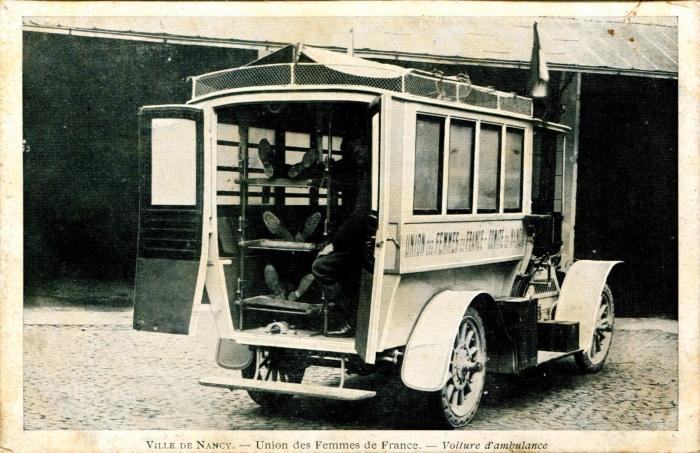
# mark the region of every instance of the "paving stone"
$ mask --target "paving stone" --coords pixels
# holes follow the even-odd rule
[[[275,412],[260,408],[242,391],[230,391],[197,385],[199,377],[212,374],[239,373],[218,368],[214,361],[216,334],[210,314],[201,313],[198,337],[138,332],[132,330],[129,311],[81,314],[76,310],[63,312],[60,324],[53,319],[54,307],[34,307],[25,319],[24,338],[24,425],[26,430],[53,429],[123,430],[127,429],[280,430],[357,429],[418,429],[426,427],[424,396],[406,389],[397,377],[387,378],[377,375],[346,378],[347,386],[377,389],[377,397],[362,403],[341,404],[337,402],[295,397],[290,405]],[[579,375],[571,358],[550,364],[531,375],[514,378],[495,377],[473,422],[466,429],[557,430],[678,430],[678,346],[677,331],[672,322],[649,322],[632,320],[616,330],[613,346],[604,371],[590,375]],[[307,370],[304,381],[330,385],[339,383],[337,371],[312,366]]]

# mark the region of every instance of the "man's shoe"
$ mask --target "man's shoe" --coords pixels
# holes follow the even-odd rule
[[[273,293],[274,298],[281,300],[286,300],[286,296],[281,284],[280,283],[278,273],[272,265],[267,265],[264,270],[265,281],[267,285]]]
[[[289,242],[294,242],[294,238],[288,230],[284,226],[279,218],[269,211],[265,211],[263,214],[263,220],[265,224],[268,229],[272,234]]]
[[[314,278],[313,274],[308,274],[301,278],[299,288],[289,293],[288,298],[289,301],[295,301],[299,300],[302,296],[309,288],[313,282]]]
[[[352,325],[348,321],[344,321],[333,330],[326,333],[326,337],[351,337],[354,333],[354,329]]]
[[[263,138],[258,145],[258,155],[264,167],[264,172],[267,177],[271,178],[275,175],[275,171],[278,166],[277,156],[275,154],[268,140]]]
[[[308,217],[302,230],[298,232],[295,238],[296,242],[305,242],[308,238],[316,229],[321,219],[321,213],[317,212]]]
[[[288,173],[290,178],[297,178],[302,177],[304,173],[316,163],[318,159],[318,155],[316,150],[311,149],[305,153],[302,159],[302,161],[292,166]]]

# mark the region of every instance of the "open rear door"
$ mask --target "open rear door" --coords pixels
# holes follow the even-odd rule
[[[140,209],[133,328],[138,330],[188,335],[194,302],[201,301],[206,267],[206,256],[203,252],[203,165],[203,110],[182,105],[143,107],[139,113],[140,179]]]
[[[371,132],[371,152],[372,156],[371,171],[371,215],[368,220],[368,235],[375,239],[368,242],[369,249],[365,251],[365,257],[368,265],[364,266],[361,276],[360,299],[358,310],[358,317],[355,341],[355,348],[359,356],[368,363],[374,363],[379,334],[381,294],[385,249],[382,245],[384,241],[385,230],[382,226],[386,224],[387,209],[383,206],[387,197],[386,189],[382,186],[388,178],[382,176],[386,171],[388,159],[384,150],[389,149],[387,135],[388,129],[383,122],[387,116],[382,114],[382,104],[387,105],[386,96],[379,96],[370,105],[367,113],[368,127]]]

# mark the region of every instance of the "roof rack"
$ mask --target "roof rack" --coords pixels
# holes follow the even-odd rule
[[[467,76],[445,77],[439,73],[433,73],[375,62],[325,50],[294,44],[242,67],[215,72],[193,77],[192,102],[220,92],[254,87],[335,85],[367,87],[503,111],[528,116],[533,114],[532,100],[512,93],[499,92],[493,89],[473,85]],[[293,61],[277,63],[289,59]]]

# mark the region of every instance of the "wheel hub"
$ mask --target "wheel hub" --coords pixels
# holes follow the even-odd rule
[[[454,384],[456,388],[460,390],[466,387],[471,381],[471,374],[475,372],[479,372],[483,370],[483,365],[482,363],[471,360],[466,344],[460,344],[455,351],[453,359],[453,367],[452,371]]]

